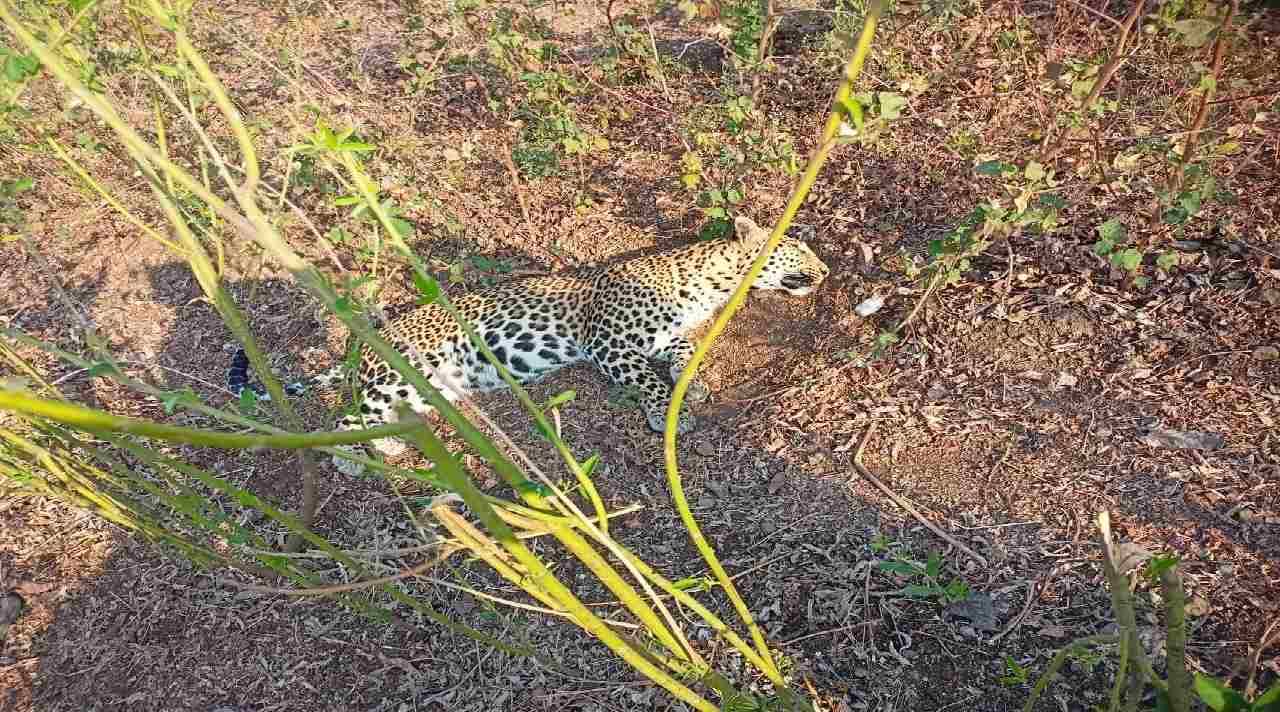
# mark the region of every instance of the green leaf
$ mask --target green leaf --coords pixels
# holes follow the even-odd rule
[[[429,304],[435,302],[438,298],[441,292],[441,288],[439,282],[435,279],[429,276],[422,275],[415,271],[413,274],[413,281],[420,295],[417,301],[419,305]]]
[[[114,375],[119,373],[113,364],[105,362],[101,362],[90,366],[87,370],[87,374],[91,377]]]
[[[941,573],[942,561],[941,557],[935,552],[930,552],[926,564],[925,575],[936,580]]]
[[[1093,244],[1092,251],[1099,256],[1106,256],[1116,248],[1115,242],[1106,238],[1101,238]]]
[[[883,349],[900,340],[897,334],[891,331],[884,331],[877,335],[876,340],[876,347]]]
[[[12,82],[17,83],[37,74],[40,66],[37,58],[33,55],[24,55],[10,54],[5,63],[4,72],[7,79]]]
[[[903,109],[907,103],[907,99],[900,94],[892,92],[880,92],[876,95],[880,103],[880,116],[887,120],[894,120],[900,117]]]
[[[1047,193],[1041,195],[1039,198],[1039,203],[1043,206],[1058,209],[1065,209],[1067,206],[1067,201],[1058,195],[1053,193]]]
[[[938,586],[934,585],[910,584],[903,587],[901,591],[904,595],[916,598],[928,598],[937,595],[941,592]]]
[[[349,195],[336,198],[334,201],[335,206],[340,207],[345,207],[364,203],[361,197],[354,195]]]
[[[15,194],[32,189],[34,185],[33,179],[29,177],[21,177],[12,182],[11,190],[13,194]]]
[[[567,390],[556,395],[549,399],[543,410],[549,410],[573,401],[576,397],[576,392],[572,390]]]
[[[1202,203],[1201,195],[1197,192],[1188,192],[1182,194],[1179,198],[1179,204],[1188,216],[1193,216],[1200,211]]]
[[[1006,164],[997,160],[989,160],[977,164],[974,169],[978,174],[992,176],[1001,174],[1007,169],[1011,167]]]
[[[1157,267],[1163,270],[1168,271],[1179,264],[1180,260],[1180,256],[1175,251],[1165,251],[1160,254],[1156,260]]]
[[[1280,712],[1280,683],[1277,683],[1264,693],[1253,701],[1251,708],[1252,712]]]
[[[600,457],[598,453],[593,453],[589,458],[581,463],[581,468],[584,476],[590,478],[600,461]]]
[[[1238,693],[1217,679],[1196,672],[1194,686],[1198,696],[1208,707],[1216,712],[1233,712],[1248,709],[1248,705],[1245,699]]]
[[[522,493],[533,493],[543,497],[547,497],[554,496],[555,492],[550,488],[543,484],[526,478],[522,480],[516,489]]]
[[[895,561],[881,561],[877,563],[877,568],[883,572],[907,576],[914,576],[919,575],[922,571],[920,566],[911,562]]]
[[[239,397],[237,406],[239,411],[244,415],[249,415],[255,412],[257,407],[258,397],[250,388],[244,388],[241,392]]]
[[[1135,248],[1128,248],[1112,253],[1110,257],[1112,264],[1129,272],[1135,272],[1141,264],[1142,256],[1142,252]]]
[[[162,403],[164,410],[167,415],[171,415],[181,406],[201,403],[199,397],[189,387],[176,391],[172,391],[161,393],[159,397]]]
[[[1113,218],[1098,226],[1096,229],[1101,239],[1110,241],[1113,244],[1119,244],[1124,241],[1126,233],[1126,229],[1123,223],[1118,220]]]
[[[855,127],[859,132],[863,129],[864,121],[863,108],[864,104],[855,97],[845,97],[837,107],[837,112],[842,114],[852,119]],[[870,104],[870,96],[866,94],[867,103]]]
[[[1200,18],[1193,18],[1179,21],[1173,23],[1173,29],[1182,36],[1182,42],[1189,47],[1199,47],[1204,45],[1217,27],[1215,23]]]
[[[401,239],[407,239],[413,236],[415,232],[415,226],[410,222],[401,218],[392,217],[389,222],[391,228]]]
[[[963,581],[959,579],[954,579],[944,588],[944,593],[950,601],[959,601],[966,600],[969,596],[970,590],[967,584]]]
[[[1043,179],[1046,175],[1046,171],[1041,163],[1034,161],[1030,161],[1026,166],[1024,170],[1024,174],[1027,179],[1034,182]]]
[[[337,145],[337,150],[341,151],[356,152],[358,153],[375,151],[375,146],[364,142],[354,141],[345,141]]]
[[[1165,222],[1171,225],[1182,225],[1188,220],[1190,216],[1185,209],[1179,206],[1167,210],[1163,213],[1162,217]]]

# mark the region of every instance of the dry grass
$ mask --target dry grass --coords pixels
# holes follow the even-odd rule
[[[925,284],[904,277],[901,266],[1001,186],[972,170],[975,160],[1033,158],[1041,131],[1068,101],[1047,77],[1059,66],[1109,53],[1116,29],[1074,3],[1002,3],[945,23],[904,7],[888,23],[865,76],[868,91],[924,87],[877,146],[841,148],[800,221],[818,225],[817,249],[833,266],[831,281],[811,300],[757,296],[711,355],[707,378],[715,395],[681,452],[694,510],[768,630],[831,710],[1015,710],[1027,689],[1000,684],[1005,655],[1037,672],[1060,644],[1110,625],[1090,518],[1106,507],[1132,540],[1180,556],[1193,607],[1191,666],[1226,677],[1280,611],[1280,554],[1280,363],[1259,349],[1280,344],[1278,55],[1274,19],[1255,19],[1228,57],[1205,141],[1237,140],[1240,151],[1208,164],[1236,204],[1213,204],[1181,230],[1149,222],[1151,190],[1165,176],[1139,137],[1176,134],[1193,120],[1191,63],[1206,56],[1161,34],[1145,35],[1102,96],[1119,104],[1088,136],[1067,136],[1058,165],[1069,207],[1052,235],[1019,235],[978,257],[960,285],[940,290],[885,359],[861,365],[877,334],[910,313]],[[442,267],[481,254],[518,269],[591,264],[689,238],[704,218],[677,180],[681,156],[698,130],[728,139],[715,105],[734,82],[705,26],[618,2],[613,17],[637,12],[672,55],[659,81],[634,60],[606,72],[596,59],[608,35],[602,6],[580,3],[540,9],[564,58],[552,66],[585,86],[570,102],[577,121],[608,136],[609,151],[564,162],[558,176],[520,180],[527,219],[503,158],[515,135],[484,103],[513,89],[495,72],[472,72],[450,57],[483,58],[483,27],[428,5],[357,2],[334,5],[207,6],[199,37],[255,128],[262,154],[276,157],[310,127],[309,103],[383,147],[370,166],[417,227],[418,249]],[[566,624],[484,605],[441,585],[413,584],[416,595],[473,626],[551,652],[563,667],[554,671],[464,642],[423,623],[410,631],[377,627],[323,601],[274,599],[238,591],[70,509],[35,499],[0,498],[0,588],[18,589],[31,605],[0,650],[0,710],[575,710],[668,709],[666,699]],[[49,292],[56,279],[139,375],[220,401],[229,335],[182,265],[101,206],[49,157],[33,150],[27,126],[0,149],[3,173],[37,178],[22,204],[52,273],[16,243],[0,244],[0,322],[77,349],[77,322]],[[597,486],[612,506],[638,501],[646,508],[618,523],[620,540],[676,578],[703,573],[664,492],[659,441],[587,368],[573,368],[534,390],[540,400],[571,386],[579,397],[561,412],[568,440],[603,455]],[[287,373],[314,372],[340,354],[346,334],[247,247],[232,253],[231,287]],[[854,474],[849,461],[870,421],[879,425],[863,461],[898,493],[989,559],[982,570],[951,551],[945,566],[990,604],[990,615],[904,597],[875,563],[896,554],[921,559],[941,543]],[[778,35],[785,54],[765,82],[763,110],[807,150],[835,67],[822,24]],[[393,550],[417,539],[386,482],[327,478],[318,526],[341,547]],[[1137,245],[1156,253],[1178,244],[1180,264],[1142,289],[1090,251],[1096,225],[1113,216],[1126,222]],[[240,484],[287,502],[295,479],[286,458],[185,452]],[[160,405],[45,359],[39,363],[77,397],[115,412],[164,418]],[[790,179],[752,164],[743,176],[752,216],[764,221],[779,212]],[[1212,431],[1226,439],[1214,452],[1156,449],[1139,441],[1150,427]],[[76,155],[150,216],[132,171],[107,152],[80,147]],[[1098,701],[1111,670],[1072,663],[1069,696],[1042,708],[1081,709]],[[545,467],[555,464],[507,396],[483,401]],[[330,197],[305,184],[289,194],[322,226],[348,225]],[[145,125],[144,84],[127,72],[105,73],[102,79]],[[384,273],[382,300],[394,308],[413,301],[406,276]],[[461,564],[451,575],[513,598],[516,592],[480,569]],[[589,601],[610,605],[604,592],[566,562],[559,569]],[[302,225],[285,226],[294,246],[320,263],[328,258]],[[402,58],[441,68],[437,83],[417,90]],[[101,46],[127,38],[127,26],[110,10],[100,19]],[[34,110],[53,116],[61,99],[39,82],[28,92]],[[67,115],[52,124],[68,143],[99,129]],[[875,292],[890,295],[885,310],[861,320],[852,307]],[[1276,648],[1261,653],[1262,679],[1280,674]],[[469,267],[460,290],[501,275]],[[348,268],[363,269],[350,246],[337,247]],[[193,147],[178,135],[174,152],[191,156]],[[1127,7],[1090,4],[1120,18]]]

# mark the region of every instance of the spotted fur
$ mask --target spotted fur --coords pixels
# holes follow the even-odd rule
[[[687,335],[712,317],[723,306],[770,234],[747,217],[735,220],[735,235],[729,239],[701,242],[651,256],[639,257],[584,276],[551,275],[526,278],[457,297],[453,303],[514,377],[528,384],[568,365],[588,360],[614,384],[636,389],[650,428],[662,432],[671,391],[666,375],[674,382],[689,362],[696,347]],[[439,304],[427,304],[395,320],[382,329],[381,333],[451,401],[467,394],[505,387],[497,372]],[[397,404],[404,403],[420,414],[430,410],[422,396],[367,346],[362,349],[359,375],[361,402],[356,412],[341,418],[340,430],[380,425],[394,420]],[[753,289],[782,290],[799,297],[811,293],[827,276],[829,269],[792,231],[772,254]],[[706,399],[710,390],[696,377],[687,392],[691,403]],[[401,442],[387,438],[373,444],[389,457],[404,450]],[[360,472],[360,465],[335,457],[337,467],[348,475]],[[678,420],[679,433],[694,427],[694,417],[683,411]],[[231,386],[234,392],[248,386],[246,365],[238,372],[245,377]],[[340,373],[334,369],[312,383],[331,383]],[[653,359],[670,363],[667,375],[652,366]]]

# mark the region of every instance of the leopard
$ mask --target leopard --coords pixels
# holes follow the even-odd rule
[[[610,382],[636,395],[648,425],[654,432],[663,432],[673,384],[687,367],[696,350],[690,334],[708,322],[727,302],[773,232],[746,216],[737,216],[726,236],[671,248],[592,270],[521,277],[457,296],[451,303],[516,381],[530,385],[569,365],[588,361]],[[429,301],[390,321],[378,331],[449,401],[507,387],[498,372],[441,304]],[[386,424],[397,420],[397,408],[404,404],[421,416],[434,410],[423,396],[366,344],[360,348],[356,406],[337,423],[340,432]],[[753,291],[775,290],[800,298],[813,294],[830,273],[828,265],[805,243],[815,232],[812,227],[797,225],[788,230],[751,287]],[[265,389],[250,380],[248,360],[242,349],[236,352],[228,377],[229,390],[238,395],[246,388],[265,398]],[[331,386],[346,379],[342,364],[307,381],[290,383],[286,390],[294,396],[316,386]],[[686,402],[699,403],[710,398],[710,388],[697,373],[686,390]],[[407,447],[399,438],[384,438],[371,443],[384,457],[394,458]],[[683,434],[695,429],[696,418],[684,406],[677,416],[676,432]],[[345,475],[360,475],[363,465],[336,455],[334,466]],[[666,375],[654,363],[669,364]],[[342,446],[350,454],[355,446]]]

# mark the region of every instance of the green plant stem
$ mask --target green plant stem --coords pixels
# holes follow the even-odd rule
[[[193,412],[230,424],[273,435],[290,434],[287,430],[234,413],[228,412],[197,402],[183,404]],[[14,329],[0,329],[0,334],[17,342],[42,350],[84,370],[90,370],[102,365],[92,362]],[[376,471],[420,480],[438,488],[444,489],[443,483],[419,472],[390,467],[375,460],[332,447],[319,447],[320,452],[350,459]],[[111,368],[104,372],[103,376],[139,392],[157,398],[163,397],[165,392],[145,382],[130,377],[121,372],[115,364],[107,361]],[[35,382],[43,382],[29,367],[24,364],[15,366]],[[14,355],[7,345],[0,343],[0,348],[11,363],[20,364],[24,362],[13,360]]]
[[[634,668],[667,690],[678,699],[703,712],[718,712],[718,708],[675,679],[626,642],[603,621],[592,613],[514,534],[508,525],[499,518],[436,435],[427,428],[421,426],[407,435],[422,452],[436,463],[443,479],[461,496],[467,505],[510,555],[526,569],[529,584],[545,592],[583,628],[603,643]]]
[[[227,433],[153,423],[148,421],[117,416],[65,402],[39,398],[16,392],[0,392],[0,408],[25,415],[42,417],[89,432],[109,432],[124,433],[173,442],[227,449],[297,449],[346,444],[353,444],[385,437],[404,435],[419,426],[413,423],[400,423],[362,430],[318,433],[293,433],[276,435]]]
[[[1160,577],[1165,604],[1166,626],[1167,631],[1166,644],[1166,662],[1168,693],[1170,712],[1189,712],[1191,708],[1192,680],[1187,668],[1185,659],[1186,643],[1186,599],[1185,592],[1178,569],[1173,565],[1161,570]]]
[[[1082,650],[1088,646],[1113,643],[1118,640],[1118,636],[1108,635],[1096,635],[1078,639],[1069,644],[1058,651],[1045,671],[1037,680],[1030,696],[1023,707],[1023,712],[1031,712],[1035,704],[1042,695],[1054,677],[1066,662],[1066,658],[1071,652]]]
[[[1118,712],[1121,701],[1121,694],[1129,671],[1131,640],[1128,636],[1119,636],[1119,661],[1116,674],[1116,678],[1113,684],[1108,705],[1108,712]]]
[[[774,676],[780,676],[762,632],[754,620],[753,616],[694,519],[683,490],[679,471],[676,444],[676,429],[681,406],[690,383],[712,345],[741,306],[751,286],[762,271],[771,253],[776,249],[817,178],[819,172],[836,141],[851,91],[869,52],[877,24],[884,8],[884,0],[873,0],[868,10],[863,29],[853,55],[845,69],[844,76],[834,94],[829,115],[814,153],[766,243],[729,300],[725,308],[698,344],[690,361],[675,384],[667,413],[664,446],[666,473],[674,504],[693,542],[703,556],[749,631],[758,652],[767,665],[765,671]]]

